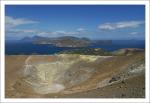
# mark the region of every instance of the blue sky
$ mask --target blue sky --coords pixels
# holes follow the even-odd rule
[[[31,37],[35,35],[41,36],[52,37],[66,36],[87,37],[93,39],[144,39],[145,37],[145,9],[144,5],[7,5],[5,8],[5,24],[6,39],[20,39],[26,36],[30,36]]]

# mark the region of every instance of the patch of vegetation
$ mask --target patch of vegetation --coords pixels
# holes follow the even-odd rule
[[[125,56],[132,55],[137,53],[144,52],[144,50],[142,49],[132,48],[128,48],[120,49],[113,51],[110,52],[105,50],[101,48],[77,48],[79,49],[65,50],[58,53],[59,54],[74,54],[89,55],[93,55],[108,56]]]
[[[67,50],[60,52],[58,53],[61,54],[75,54],[88,55],[95,55],[108,56],[112,56],[112,53],[110,52],[105,51],[104,49],[98,48],[81,48],[81,49]]]

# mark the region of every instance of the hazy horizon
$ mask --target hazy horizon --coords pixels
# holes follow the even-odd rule
[[[117,39],[113,38],[115,39],[107,38],[106,39],[100,38],[94,38],[82,37],[70,36],[71,37],[82,38],[86,38],[92,40],[126,40],[124,41],[129,40],[141,40],[139,41],[144,40],[146,39],[144,38],[135,39],[133,38],[121,38]],[[23,38],[28,38],[28,37],[27,35],[26,37],[18,38],[19,39],[12,38],[14,39],[9,38],[11,39],[7,38],[4,40],[6,41],[19,41],[25,39]],[[49,38],[53,38],[51,39],[56,38],[60,38],[58,37],[46,37]],[[30,38],[34,38],[32,37],[36,36],[38,35],[33,35],[35,36],[29,37]],[[66,36],[59,36],[62,37],[68,37]],[[40,37],[41,37],[43,36],[38,36]],[[45,35],[44,37],[46,38]]]

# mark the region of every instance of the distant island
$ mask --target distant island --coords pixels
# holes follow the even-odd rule
[[[91,40],[87,38],[81,38],[70,36],[66,36],[54,38],[44,37],[38,36],[35,36],[31,37],[25,37],[22,39],[20,40],[22,41],[35,43],[33,44],[49,44],[53,45],[57,47],[86,47],[94,43],[105,44],[111,44],[112,42],[112,40]]]

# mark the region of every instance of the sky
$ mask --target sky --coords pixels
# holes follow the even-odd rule
[[[38,36],[51,37],[71,36],[80,37],[86,37],[92,39],[110,39],[114,40],[131,39],[145,39],[145,6],[143,5],[6,5],[5,8],[5,29],[6,39],[20,39],[26,37]]]

